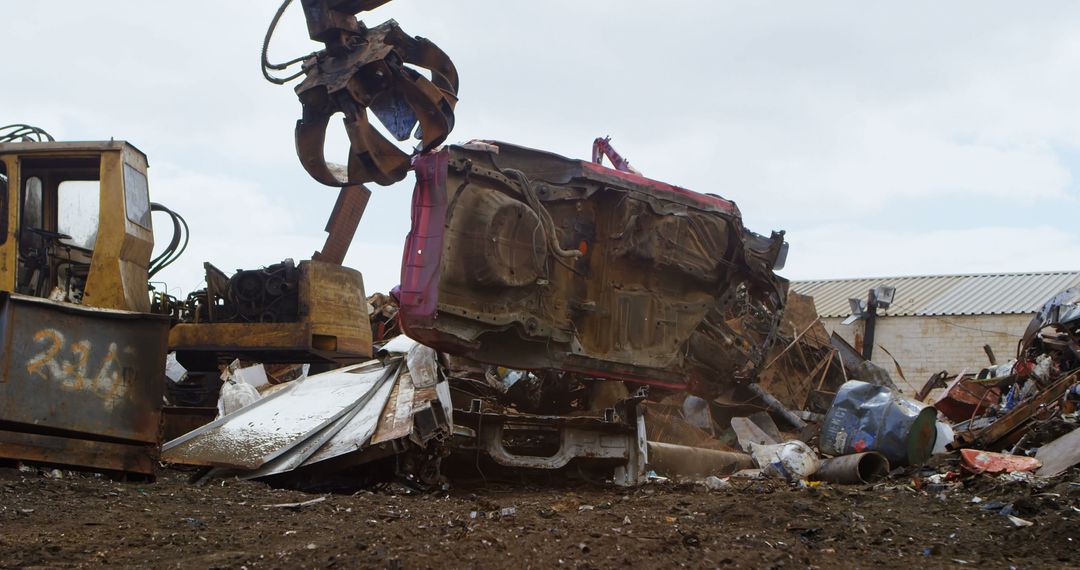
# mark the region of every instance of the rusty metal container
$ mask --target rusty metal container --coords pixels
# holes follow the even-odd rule
[[[821,427],[819,448],[823,454],[837,456],[873,451],[879,452],[887,458],[891,466],[921,465],[929,459],[935,446],[937,435],[936,423],[937,411],[932,407],[907,399],[887,388],[852,379],[841,386]]]
[[[166,346],[169,324],[168,317],[135,312],[92,308],[0,292],[0,341],[4,347],[0,372],[0,457],[12,459],[152,476],[158,453]]]

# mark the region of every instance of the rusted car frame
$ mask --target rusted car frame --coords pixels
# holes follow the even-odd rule
[[[414,162],[418,180],[414,191],[412,225],[403,259],[400,316],[402,328],[412,337],[439,350],[484,362],[522,369],[557,369],[709,394],[728,380],[752,379],[760,351],[727,323],[743,312],[756,311],[779,315],[788,283],[773,272],[783,264],[787,248],[781,231],[767,238],[743,228],[740,211],[733,202],[591,163],[500,142],[476,142],[422,155]]]

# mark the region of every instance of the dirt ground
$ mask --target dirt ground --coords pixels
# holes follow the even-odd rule
[[[45,472],[0,468],[0,566],[7,568],[50,567],[307,568],[314,567],[432,568],[665,567],[804,568],[952,567],[1017,568],[1080,567],[1077,549],[1080,539],[1080,484],[1063,481],[1037,492],[1025,483],[1003,483],[984,476],[957,490],[915,489],[909,480],[893,480],[881,486],[793,488],[774,482],[736,482],[731,490],[709,491],[699,485],[655,484],[632,490],[586,486],[557,488],[520,485],[456,486],[448,492],[412,495],[398,485],[352,494],[320,495],[271,488],[261,483],[231,480],[204,486],[189,485],[186,473],[165,469],[156,483],[122,483],[91,475],[66,472],[54,479]],[[994,499],[1015,504],[1015,514],[1035,524],[1018,529],[1008,518],[981,508]],[[321,498],[326,500],[298,509],[267,506]]]

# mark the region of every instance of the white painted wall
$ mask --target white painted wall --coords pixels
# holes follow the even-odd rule
[[[955,374],[966,368],[975,371],[990,364],[982,348],[985,343],[991,346],[1000,364],[1015,357],[1017,344],[1033,315],[1015,315],[944,316],[928,317],[913,317],[879,316],[877,320],[873,362],[889,371],[897,385],[910,395],[918,390],[931,375],[942,370]],[[842,318],[823,318],[822,322],[830,333],[836,332],[854,346],[862,348],[863,322],[847,326],[840,324]],[[882,345],[894,356],[902,368],[907,379],[906,385],[895,371],[895,364],[882,349]]]

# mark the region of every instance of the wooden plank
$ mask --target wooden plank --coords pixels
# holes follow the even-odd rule
[[[1007,436],[1023,431],[1031,422],[1035,413],[1041,408],[1062,397],[1080,377],[1080,372],[1075,372],[1057,380],[1054,384],[1041,390],[1036,396],[1020,404],[989,426],[973,434],[966,432],[960,434],[962,438],[978,447],[988,449],[1000,449],[1008,444]]]

